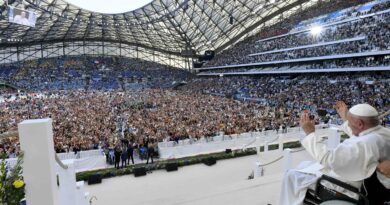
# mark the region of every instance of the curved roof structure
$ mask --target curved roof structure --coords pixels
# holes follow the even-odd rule
[[[18,45],[29,45],[52,42],[85,41],[97,41],[121,43],[140,47],[170,54],[179,55],[186,51],[194,51],[186,54],[200,54],[206,50],[222,50],[241,39],[258,31],[263,27],[287,18],[292,14],[303,11],[307,7],[316,3],[321,0],[183,0],[155,0],[141,8],[130,12],[119,14],[103,14],[85,10],[68,3],[64,0],[25,0],[23,5],[22,0],[9,0],[9,4],[16,7],[24,7],[37,13],[37,22],[35,28],[8,23],[6,19],[6,10],[3,6],[0,24],[0,39],[3,39],[0,47],[8,47]],[[6,39],[17,39],[10,41]]]

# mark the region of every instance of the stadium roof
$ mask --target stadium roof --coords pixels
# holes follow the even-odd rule
[[[121,14],[105,14],[93,12],[77,7],[62,0],[25,0],[23,5],[23,0],[9,0],[9,5],[37,12],[37,20],[35,28],[14,24],[7,22],[5,5],[2,7],[0,25],[0,37],[3,41],[0,46],[7,47],[18,45],[27,45],[51,42],[88,41],[118,42],[141,47],[167,53],[180,55],[184,50],[194,50],[198,55],[207,50],[221,51],[241,39],[258,31],[265,26],[275,23],[288,17],[292,14],[303,11],[307,7],[322,0],[184,0],[155,0],[141,8]],[[10,42],[6,39],[15,39]]]

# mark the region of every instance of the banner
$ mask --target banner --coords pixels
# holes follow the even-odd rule
[[[10,6],[8,10],[8,14],[9,22],[12,23],[19,24],[32,27],[35,27],[36,19],[36,15],[34,12],[30,11],[23,10],[18,8],[11,7]]]

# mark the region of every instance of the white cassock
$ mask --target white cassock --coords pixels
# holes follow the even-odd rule
[[[359,188],[363,180],[371,176],[376,169],[379,160],[390,160],[390,130],[381,126],[377,126],[366,130],[360,133],[358,137],[353,136],[351,130],[348,126],[348,120],[339,128],[351,137],[332,150],[328,150],[326,145],[321,138],[312,133],[307,136],[301,141],[302,145],[311,156],[320,164],[316,163],[306,164],[306,166],[301,165],[298,169],[290,170],[284,176],[279,204],[284,205],[299,205],[303,202],[307,189],[314,186],[317,180],[323,173]],[[378,179],[386,188],[390,189],[390,179],[377,172]],[[336,189],[337,191],[345,193],[345,190]]]

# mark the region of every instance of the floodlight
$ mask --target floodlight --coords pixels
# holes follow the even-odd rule
[[[315,36],[320,34],[322,32],[323,28],[320,26],[315,26],[310,29],[311,34]]]

